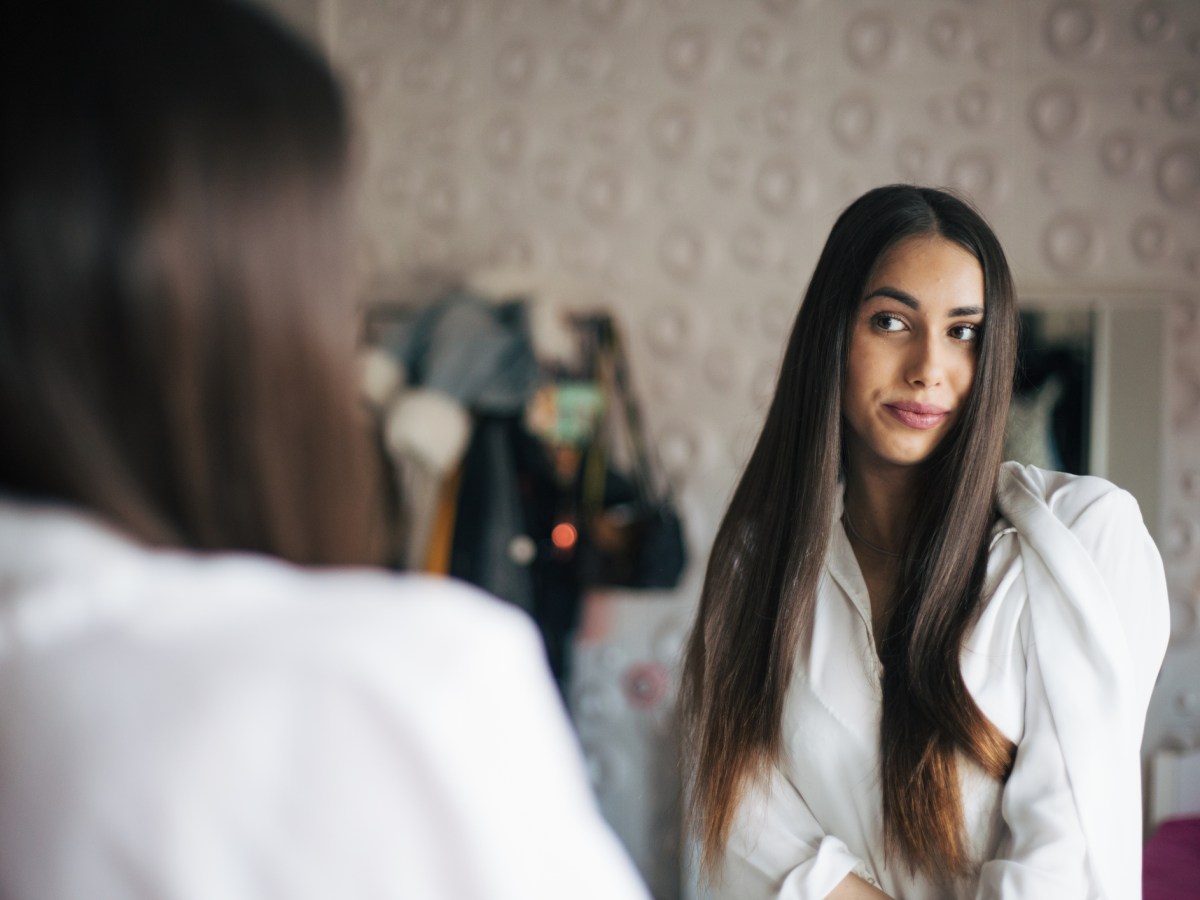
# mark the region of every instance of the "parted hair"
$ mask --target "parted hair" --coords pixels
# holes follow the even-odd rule
[[[340,87],[319,54],[264,12],[230,0],[41,0],[10,5],[2,15],[7,46],[0,58],[0,383],[0,492],[83,507],[150,545],[265,552],[309,565],[374,561],[378,530],[374,454],[355,398],[355,320],[346,277],[348,118]]]
[[[936,235],[957,243],[977,258],[983,272],[985,317],[972,386],[956,424],[922,467],[920,499],[912,515],[898,594],[880,642],[883,706],[879,755],[886,852],[935,877],[969,870],[958,778],[958,761],[965,756],[999,781],[1008,777],[1016,747],[981,713],[961,678],[960,653],[968,630],[979,612],[1016,354],[1017,318],[1013,283],[1003,250],[989,226],[969,204],[949,192],[905,184],[871,189],[838,217],[822,251],[792,329],[765,423],[718,530],[707,568],[698,614],[686,648],[681,696],[690,825],[701,847],[704,871],[717,874],[736,806],[748,789],[764,780],[781,750],[782,715],[793,666],[811,622],[845,463],[842,399],[852,325],[872,272],[891,248],[906,237]]]

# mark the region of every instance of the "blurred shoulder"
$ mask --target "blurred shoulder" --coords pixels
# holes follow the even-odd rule
[[[544,660],[536,629],[524,613],[472,586],[446,578],[364,569],[312,569],[252,553],[205,553],[142,545],[97,519],[79,511],[45,505],[0,501],[0,615],[7,637],[0,647],[0,657],[41,658],[72,671],[85,652],[115,662],[142,663],[170,672],[201,671],[205,658],[261,674],[321,666],[334,670],[418,671],[423,667],[456,668],[466,676],[482,667],[464,663],[516,656]]]
[[[445,577],[361,569],[312,570],[265,558],[229,556],[198,561],[188,583],[209,585],[199,591],[209,598],[220,595],[231,616],[247,623],[249,632],[259,632],[281,651],[297,652],[313,660],[334,658],[359,670],[377,664],[394,671],[402,669],[414,674],[449,676],[453,671],[455,680],[502,668],[491,677],[512,678],[512,658],[528,658],[540,665],[544,655],[535,627],[525,613],[469,584]],[[195,590],[189,590],[191,602],[200,602]]]

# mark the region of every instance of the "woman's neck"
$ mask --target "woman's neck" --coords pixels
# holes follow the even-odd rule
[[[910,514],[918,487],[915,470],[894,470],[883,472],[848,465],[844,498],[844,518],[847,533],[867,590],[871,613],[871,625],[877,651],[882,656],[882,642],[886,633],[904,562],[903,555]]]
[[[867,548],[885,555],[902,553],[917,488],[916,470],[882,470],[848,466],[844,499],[844,510],[854,537]]]

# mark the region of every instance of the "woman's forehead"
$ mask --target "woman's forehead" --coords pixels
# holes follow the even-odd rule
[[[982,268],[974,254],[956,242],[937,235],[919,235],[902,239],[882,256],[866,282],[862,301],[877,296],[889,297],[916,309],[928,301],[943,306],[950,305],[957,309],[981,309],[984,304],[984,288]]]

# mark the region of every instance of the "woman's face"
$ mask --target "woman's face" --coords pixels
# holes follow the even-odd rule
[[[843,406],[850,467],[913,466],[926,460],[949,431],[969,393],[973,381],[984,316],[983,274],[977,259],[958,244],[937,236],[916,236],[902,240],[882,258],[870,278],[852,327]]]

